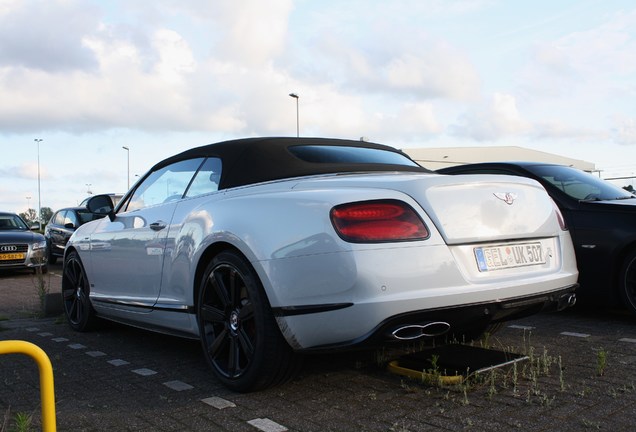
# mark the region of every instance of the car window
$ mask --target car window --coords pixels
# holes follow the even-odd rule
[[[418,165],[407,157],[399,153],[380,149],[360,147],[307,145],[305,146],[295,146],[289,147],[289,151],[304,162],[321,163],[364,164],[380,164],[401,165],[417,167]]]
[[[633,195],[621,188],[599,178],[593,175],[577,169],[565,166],[536,166],[531,169],[536,175],[542,178],[571,197],[578,200],[608,200],[623,199],[632,197]]]
[[[87,210],[80,210],[76,213],[79,217],[79,225],[89,222],[99,217]]]
[[[208,158],[198,171],[190,186],[187,191],[186,196],[191,197],[197,196],[217,191],[221,173],[221,160],[218,158]]]
[[[53,224],[58,225],[64,225],[64,214],[67,212],[65,211],[58,211],[55,215],[53,220]]]
[[[181,199],[184,195],[186,190],[190,184],[193,177],[203,162],[204,158],[197,158],[182,161],[172,164],[151,173],[145,179],[135,190],[126,207],[126,212]]]
[[[72,210],[70,210],[66,212],[64,221],[64,225],[71,224],[76,227],[79,226],[78,220],[76,215],[75,214]]]
[[[0,215],[0,230],[14,230],[16,229],[27,230],[28,228],[21,218],[16,215]]]

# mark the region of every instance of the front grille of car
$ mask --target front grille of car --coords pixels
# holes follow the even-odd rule
[[[0,259],[0,266],[4,265],[19,264],[24,263],[28,255],[28,244],[2,244],[0,247],[0,255],[21,253],[25,255],[23,259],[16,259],[8,260]]]

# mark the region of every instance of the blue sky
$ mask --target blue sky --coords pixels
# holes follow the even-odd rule
[[[209,0],[0,0],[0,209],[20,212],[37,207],[37,137],[40,141],[41,205],[55,209],[80,202],[90,189],[94,193],[126,191],[128,146],[132,180],[159,160],[190,147],[238,137],[296,135],[296,105],[289,92],[299,94],[300,135],[356,139],[363,137],[400,148],[431,147],[520,146],[593,162],[603,177],[632,176],[636,171],[636,3],[626,0],[537,1],[507,0],[313,0],[223,1]]]

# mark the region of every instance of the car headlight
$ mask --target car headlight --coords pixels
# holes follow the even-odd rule
[[[32,244],[32,248],[35,252],[35,250],[46,249],[47,245],[47,244],[46,240],[43,241],[35,243]]]

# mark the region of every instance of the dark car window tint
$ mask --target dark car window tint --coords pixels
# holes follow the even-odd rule
[[[536,166],[531,169],[536,175],[541,177],[571,197],[578,200],[612,200],[632,197],[632,194],[615,185],[596,177],[593,175],[577,169],[565,166]]]
[[[64,221],[64,225],[71,224],[75,227],[79,226],[78,220],[76,215],[75,214],[72,210],[70,210],[66,212],[65,220]]]
[[[208,158],[197,173],[190,186],[186,194],[187,197],[192,197],[217,191],[220,179],[222,166],[220,158]]]
[[[314,163],[324,163],[329,164],[333,163],[352,164],[385,164],[411,166],[416,167],[418,165],[407,157],[401,154],[380,149],[371,148],[340,146],[330,146],[311,145],[307,146],[293,146],[289,148],[290,152],[303,161]]]
[[[183,196],[194,175],[203,162],[203,158],[197,158],[177,162],[153,172],[137,187],[128,204],[126,210],[129,211],[181,199]]]
[[[28,230],[28,227],[20,217],[16,215],[0,215],[0,230],[13,230],[17,229],[24,230]]]
[[[78,211],[78,215],[80,220],[79,225],[89,222],[97,218],[98,218],[98,216],[88,211]]]
[[[58,225],[64,225],[64,217],[65,211],[60,211],[56,213],[56,214],[53,221],[53,224]]]

